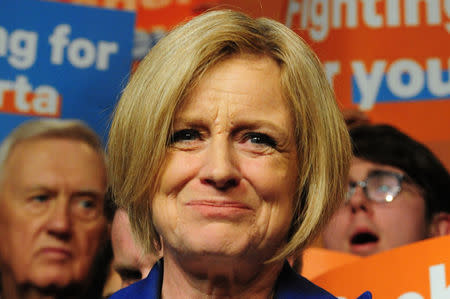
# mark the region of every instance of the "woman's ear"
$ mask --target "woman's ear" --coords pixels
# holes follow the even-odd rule
[[[432,218],[430,225],[430,237],[433,237],[442,236],[450,234],[450,214],[445,212],[442,212],[435,214]]]

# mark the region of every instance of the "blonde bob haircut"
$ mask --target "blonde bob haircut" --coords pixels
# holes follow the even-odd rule
[[[245,54],[270,57],[278,63],[281,71],[281,83],[284,96],[291,108],[298,154],[298,173],[298,189],[290,231],[287,242],[270,261],[280,260],[297,250],[303,249],[316,235],[343,198],[351,151],[348,133],[321,64],[316,56],[299,36],[279,22],[264,18],[254,19],[239,12],[228,10],[219,10],[205,13],[174,29],[153,48],[142,61],[126,87],[116,108],[111,127],[108,146],[111,186],[117,205],[127,209],[134,234],[149,252],[160,249],[160,239],[152,221],[151,199],[158,189],[161,171],[164,166],[174,117],[183,102],[210,68],[234,55]]]
[[[4,166],[8,158],[16,146],[20,143],[30,140],[51,138],[77,140],[88,145],[101,156],[104,161],[105,159],[104,150],[100,139],[96,133],[84,123],[82,121],[71,119],[61,120],[63,119],[34,119],[23,123],[13,130],[3,141],[0,145],[0,179],[2,179]]]

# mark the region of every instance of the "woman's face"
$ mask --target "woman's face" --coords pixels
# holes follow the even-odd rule
[[[405,181],[401,184],[402,190],[390,203],[380,203],[369,200],[361,187],[358,186],[348,202],[336,212],[325,229],[323,235],[324,247],[331,249],[366,256],[424,239],[427,235],[427,224],[425,214],[425,201],[419,187]],[[379,171],[387,171],[400,174],[405,174],[400,169],[387,165],[377,164],[358,158],[353,158],[349,174],[350,182],[356,182],[365,180],[370,172]]]
[[[241,55],[223,61],[208,71],[175,117],[174,130],[169,151],[162,172],[161,183],[152,203],[154,223],[163,240],[165,254],[235,258],[266,259],[272,256],[286,238],[293,214],[293,202],[296,191],[297,173],[297,154],[293,128],[293,122],[288,104],[282,97],[280,82],[280,70],[275,61],[267,57]]]

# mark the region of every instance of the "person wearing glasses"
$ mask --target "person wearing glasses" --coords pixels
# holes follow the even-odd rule
[[[1,283],[0,299],[32,299],[100,298],[103,285],[93,285],[100,280],[96,275],[99,271],[97,262],[107,238],[107,222],[103,208],[107,182],[105,158],[101,142],[97,135],[86,125],[76,120],[40,119],[24,123],[14,130],[0,145],[0,269]]]
[[[325,248],[365,256],[373,254],[434,236],[445,235],[450,232],[450,174],[432,152],[423,145],[391,126],[387,125],[362,125],[349,130],[352,139],[354,156],[351,163],[347,193],[345,202],[335,213],[323,232],[323,243]]]

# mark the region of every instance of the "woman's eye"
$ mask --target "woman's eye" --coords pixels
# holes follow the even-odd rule
[[[277,142],[271,137],[266,134],[262,133],[247,133],[245,136],[245,141],[249,141],[254,144],[261,145],[270,146],[268,147],[276,148],[277,146]]]
[[[191,141],[196,140],[201,138],[200,134],[197,130],[193,129],[182,129],[184,130],[180,130],[174,133],[171,138],[170,141],[171,144],[186,141]]]

